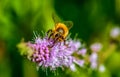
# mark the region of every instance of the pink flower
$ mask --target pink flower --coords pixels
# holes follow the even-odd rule
[[[120,28],[119,27],[115,27],[111,30],[110,35],[112,38],[118,38],[116,37],[120,36]]]
[[[76,53],[83,56],[85,56],[85,55],[87,51],[87,49],[83,48],[84,49],[81,49]]]
[[[99,52],[102,48],[102,44],[100,43],[95,43],[90,46],[92,47],[90,47],[93,52]]]
[[[73,56],[73,53],[77,53],[78,52],[80,47],[81,47],[81,42],[77,40],[76,42],[76,40],[72,40],[72,39],[66,41],[68,45],[65,45],[64,42],[58,42],[54,43],[54,39],[48,39],[48,37],[46,36],[42,38],[38,37],[36,37],[35,42],[31,43],[33,42],[27,42],[26,44],[28,48],[32,51],[32,54],[30,55],[28,55],[28,59],[37,64],[38,67],[49,68],[52,70],[54,70],[59,67],[64,68],[62,67],[67,67],[71,69],[71,70],[75,70],[75,68],[74,64],[76,64],[82,67],[84,66],[84,60],[82,60]],[[80,55],[85,55],[86,51],[86,50],[83,49],[80,53],[82,54]],[[27,52],[29,53],[28,50]]]
[[[97,65],[98,56],[96,52],[93,52],[90,57],[91,68],[94,69],[96,69],[98,64]]]

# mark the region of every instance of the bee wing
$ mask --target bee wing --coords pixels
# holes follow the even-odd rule
[[[54,13],[52,13],[52,18],[55,23],[56,24],[60,22],[62,22],[60,18]],[[63,23],[69,28],[67,29],[71,29],[73,25],[73,22],[71,21],[63,21]]]
[[[52,13],[52,18],[55,23],[56,24],[62,21],[60,19],[55,13]]]
[[[70,31],[71,27],[72,29],[73,23],[72,21],[64,21],[63,23],[67,26]]]

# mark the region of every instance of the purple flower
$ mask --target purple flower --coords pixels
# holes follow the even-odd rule
[[[90,46],[92,47],[90,47],[93,52],[99,52],[102,48],[102,44],[100,43],[95,43]]]
[[[94,69],[96,69],[98,64],[97,65],[98,56],[96,52],[93,52],[90,57],[91,68]]]
[[[82,56],[86,56],[85,55],[87,51],[88,50],[84,48],[80,50],[76,53],[82,55]]]
[[[77,53],[81,50],[79,50],[81,46],[81,42],[77,40],[76,42],[76,40],[72,40],[72,39],[66,41],[67,44],[64,44],[64,42],[58,42],[54,43],[55,40],[53,39],[48,39],[48,38],[46,35],[44,38],[36,37],[35,41],[34,43],[28,42],[27,41],[26,46],[29,50],[26,51],[26,52],[28,55],[31,51],[31,54],[26,56],[28,57],[27,58],[33,62],[36,63],[38,67],[49,68],[52,70],[54,70],[59,67],[64,68],[62,67],[67,67],[71,69],[73,71],[75,71],[76,67],[75,69],[75,64],[80,65],[78,66],[83,67],[84,65],[84,60],[81,59],[75,56],[72,55],[75,53]],[[82,50],[84,51],[80,54],[78,55],[85,55],[86,51],[87,50]]]
[[[118,38],[116,37],[120,36],[120,27],[116,27],[112,28],[112,30],[110,32],[110,36],[113,38]]]
[[[71,64],[70,67],[70,68],[72,71],[76,71],[76,69],[75,64]]]
[[[99,67],[99,71],[101,72],[105,72],[106,69],[104,65],[102,63]]]

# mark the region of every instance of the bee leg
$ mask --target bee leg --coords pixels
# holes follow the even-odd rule
[[[51,29],[47,31],[47,36],[50,36],[48,37],[48,41],[50,39],[53,34],[52,29]],[[49,34],[50,34],[51,35],[49,35]]]
[[[64,45],[68,46],[68,44],[66,44],[66,41],[63,37]]]
[[[57,35],[54,40],[54,44],[58,42],[61,42],[60,37],[61,39],[61,35]],[[61,46],[61,43],[60,44]]]
[[[56,43],[54,39],[53,43],[52,43],[49,45],[47,46],[50,48],[52,48],[55,44]]]
[[[50,29],[47,31],[47,36],[51,31],[52,33],[52,29]]]
[[[56,38],[56,40],[55,38],[52,44],[52,45],[47,46],[51,48],[55,45],[55,44],[59,38]]]
[[[63,42],[64,40],[64,45],[66,45],[66,40],[64,38]]]
[[[65,46],[65,40],[63,36],[61,36],[62,41],[63,40]]]
[[[62,41],[64,42],[64,40],[63,36],[60,36],[55,40],[60,42],[60,46]]]
[[[56,37],[54,41],[54,45],[56,43],[59,38],[60,37]]]
[[[48,41],[54,33],[52,32],[48,38]]]

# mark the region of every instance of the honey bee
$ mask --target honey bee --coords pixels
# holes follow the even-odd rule
[[[52,17],[55,23],[55,25],[53,29],[49,29],[47,33],[48,36],[49,34],[49,38],[48,39],[52,38],[54,41],[54,43],[59,42],[64,42],[65,45],[65,41],[67,36],[69,32],[69,31],[73,25],[72,21],[68,21],[60,22],[57,20],[56,21],[56,16],[54,15],[52,15]]]

